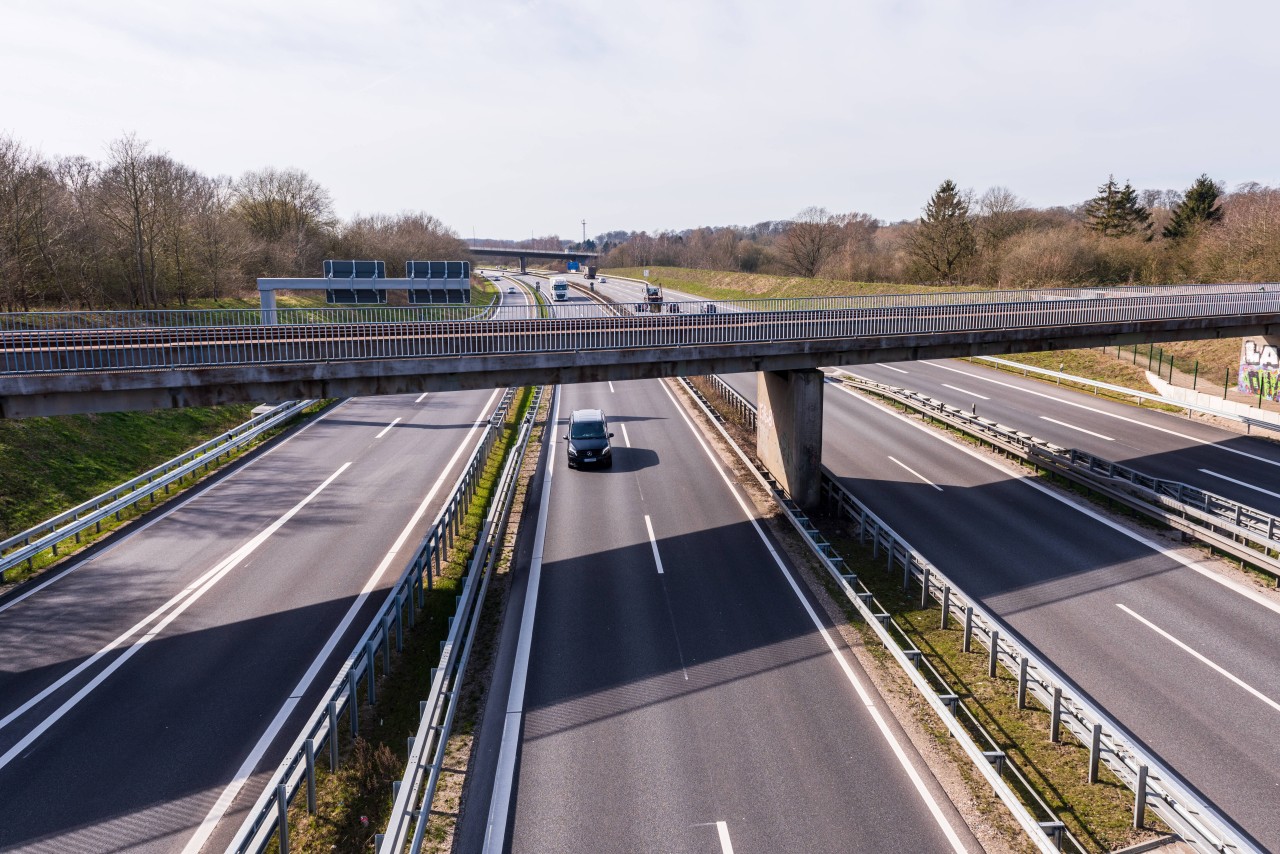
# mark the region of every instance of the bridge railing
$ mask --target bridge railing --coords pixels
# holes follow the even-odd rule
[[[1047,292],[1017,292],[1020,302],[922,302],[892,306],[870,305],[877,297],[667,303],[664,312],[602,317],[598,306],[559,304],[553,318],[440,320],[430,306],[411,320],[343,320],[321,323],[282,322],[276,326],[163,324],[147,327],[110,326],[68,328],[65,317],[51,316],[50,322],[65,325],[42,327],[33,315],[0,315],[0,374],[149,370],[257,364],[467,356],[738,344],[1026,329],[1047,329],[1160,320],[1280,315],[1280,288],[1240,290],[1240,286],[1207,286],[1100,298],[1078,290],[1076,298],[1046,298]],[[354,318],[383,317],[377,309],[357,309]],[[342,319],[341,309],[307,309]]]

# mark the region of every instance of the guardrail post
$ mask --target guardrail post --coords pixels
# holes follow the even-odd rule
[[[996,629],[990,629],[989,642],[990,645],[988,670],[990,678],[995,678],[997,674],[997,670],[999,651],[999,631]]]
[[[908,590],[911,578],[911,572],[913,561],[912,555],[909,552],[903,562],[904,571],[903,580],[903,588],[904,592]]]
[[[350,724],[351,736],[354,740],[358,735],[358,678],[356,669],[353,667],[348,673],[348,700],[350,712]]]
[[[277,804],[277,822],[279,845],[278,849],[281,854],[290,854],[288,814],[288,802],[286,785],[282,783],[277,786],[276,794]]]
[[[1102,725],[1099,723],[1095,723],[1092,728],[1088,778],[1088,783],[1093,784],[1098,782],[1101,749],[1101,737]]]
[[[1062,691],[1061,687],[1054,686],[1051,708],[1050,731],[1050,741],[1053,743],[1059,743],[1061,739],[1060,733],[1060,729],[1062,706]]]
[[[339,749],[337,723],[337,705],[336,701],[330,701],[328,705],[330,758],[329,765],[329,769],[332,774],[337,770],[338,763]]]
[[[1144,828],[1147,797],[1147,788],[1148,766],[1144,764],[1139,765],[1135,793],[1135,802],[1133,820],[1133,829],[1139,830]]]
[[[948,628],[949,611],[950,603],[950,589],[949,585],[944,585],[942,598],[940,628],[944,630]]]
[[[390,617],[386,617],[383,622],[383,642],[382,647],[384,667],[384,674],[389,673],[391,668],[391,644]]]
[[[367,667],[367,689],[368,703],[372,706],[376,701],[376,685],[375,687],[376,667],[377,643],[376,639],[371,639],[366,645],[365,655]]]
[[[315,751],[314,739],[309,738],[304,742],[305,752],[305,761],[307,788],[307,801],[309,814],[314,815],[317,809],[316,796]]]
[[[973,620],[973,605],[967,605],[965,611],[965,617],[963,641],[963,651],[967,653],[971,652],[972,642]]]
[[[1065,828],[1065,824],[1060,821],[1053,821],[1049,822],[1040,822],[1039,825],[1050,838],[1058,851],[1062,850],[1063,835]]]
[[[921,570],[922,577],[921,582],[922,587],[921,594],[921,608],[926,609],[929,605],[930,596],[929,591],[930,572],[928,565],[922,565]]]
[[[403,652],[403,636],[404,632],[403,621],[403,602],[400,597],[397,597],[397,605],[394,619],[396,630],[396,653]],[[409,612],[412,613],[412,608]]]
[[[1025,656],[1022,656],[1019,663],[1017,709],[1022,710],[1027,708],[1026,698],[1027,692],[1029,659]]]

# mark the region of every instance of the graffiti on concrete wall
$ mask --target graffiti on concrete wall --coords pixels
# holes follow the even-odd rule
[[[1280,400],[1280,346],[1265,339],[1265,338],[1245,338],[1242,346],[1240,367],[1238,377],[1238,390],[1242,393],[1253,395],[1260,395],[1265,399]]]

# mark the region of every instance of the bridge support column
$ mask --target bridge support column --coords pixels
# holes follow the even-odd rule
[[[1238,392],[1270,400],[1280,400],[1280,336],[1253,336],[1243,338],[1237,384]]]
[[[262,318],[263,325],[276,325],[277,321],[276,302],[275,290],[268,289],[266,290],[260,290],[260,303]]]
[[[819,504],[821,496],[820,470],[822,439],[824,375],[819,369],[758,373],[757,414],[757,456],[801,508],[812,509]]]
[[[520,264],[520,271],[522,274],[527,272],[527,258],[522,255],[519,260]]]

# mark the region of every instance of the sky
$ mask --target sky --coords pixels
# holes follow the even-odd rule
[[[1231,187],[1243,182],[1280,183],[1277,156],[1280,4],[1191,0],[920,0],[740,0],[525,0],[201,0],[0,0],[0,131],[49,156],[78,154],[101,160],[109,142],[129,132],[205,174],[237,175],[267,166],[301,168],[329,189],[339,216],[419,210],[434,214],[464,236],[518,239],[551,234],[572,238],[618,229],[651,231],[785,219],[810,206],[869,213],[887,221],[914,218],[942,179],[966,188],[1008,187],[1034,207],[1079,203],[1112,175],[1139,188],[1185,188],[1202,172]]]

